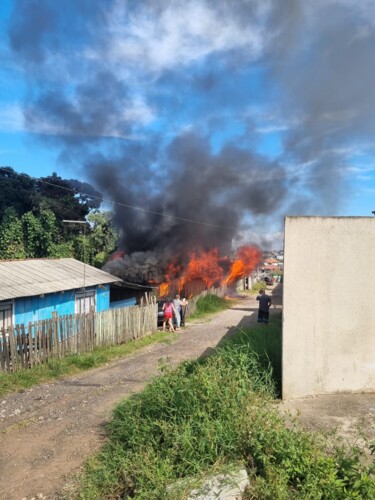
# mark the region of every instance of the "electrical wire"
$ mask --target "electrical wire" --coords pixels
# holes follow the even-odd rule
[[[18,173],[13,170],[9,167],[0,167],[0,170],[13,174],[15,174],[19,176],[23,176],[41,183],[77,194],[77,192],[89,197],[95,199],[108,203],[135,210],[143,211],[143,212],[180,221],[181,222],[191,223],[211,227],[226,229],[232,229],[230,226],[220,225],[210,223],[176,216],[135,206],[116,201],[111,200],[79,191],[46,181],[40,179],[27,174],[22,173]],[[280,231],[268,233],[270,232],[263,232],[256,231],[256,234],[264,234],[271,235],[280,234]]]
[[[180,217],[151,210],[141,207],[139,207],[107,199],[79,191],[83,195],[102,201],[131,209],[142,211],[148,213],[165,217],[183,222],[192,223],[212,227],[230,229],[230,226],[219,225],[201,221],[190,219]],[[5,167],[0,167],[0,170],[10,173],[26,177],[34,180],[41,183],[62,189],[70,192],[77,193],[77,190],[58,185],[26,174],[14,172],[12,169]]]

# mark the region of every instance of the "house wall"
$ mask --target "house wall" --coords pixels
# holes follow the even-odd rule
[[[109,309],[110,305],[110,286],[108,285],[102,285],[96,288],[96,311],[99,312]]]
[[[291,398],[344,391],[375,391],[375,305],[375,217],[287,217],[285,221],[283,320],[283,398]]]
[[[14,300],[14,324],[27,324],[27,323],[51,318],[54,311],[60,316],[75,314],[75,292],[81,290],[72,290],[40,296],[27,297]],[[96,295],[95,299],[97,312],[105,310],[109,308],[109,285],[102,285],[99,287],[93,287],[87,288],[87,292],[96,290]]]

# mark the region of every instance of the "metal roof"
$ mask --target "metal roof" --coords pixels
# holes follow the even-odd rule
[[[21,297],[33,296],[93,286],[97,285],[118,282],[122,279],[94,267],[71,258],[62,258],[60,259],[28,259],[24,260],[0,261],[0,301]]]

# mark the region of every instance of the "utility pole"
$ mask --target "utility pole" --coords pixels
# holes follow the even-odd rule
[[[83,299],[84,311],[82,312],[86,313],[86,291],[85,287],[86,283],[86,249],[85,251],[86,243],[86,235],[87,221],[73,220],[63,220],[63,224],[64,223],[75,225],[83,225]]]

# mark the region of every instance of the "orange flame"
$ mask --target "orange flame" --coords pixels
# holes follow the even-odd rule
[[[230,285],[234,283],[243,277],[250,275],[257,265],[259,261],[261,254],[260,250],[258,248],[249,246],[244,246],[239,248],[236,258],[232,263],[230,271],[228,275],[224,281],[225,284]]]
[[[223,274],[223,270],[218,263],[219,259],[218,249],[216,248],[210,251],[197,253],[192,253],[186,270],[184,276],[186,283],[195,279],[201,279],[206,284],[207,288],[212,287],[216,282],[221,281]]]
[[[120,250],[116,251],[112,254],[111,258],[112,262],[114,260],[122,259],[125,255],[125,252]]]
[[[184,294],[189,297],[213,286],[223,284],[232,285],[241,278],[250,274],[255,268],[259,261],[261,253],[259,249],[249,246],[243,246],[238,250],[236,258],[231,264],[228,258],[219,256],[219,252],[217,248],[207,251],[200,251],[194,252],[189,255],[188,263],[184,268],[175,262],[169,263],[165,274],[165,281],[159,287],[159,294],[161,298],[171,294],[184,291]],[[229,273],[226,277],[226,270],[230,264],[230,269]]]
[[[169,284],[167,282],[163,282],[159,287],[159,293],[160,297],[164,297],[168,295],[169,291]]]

